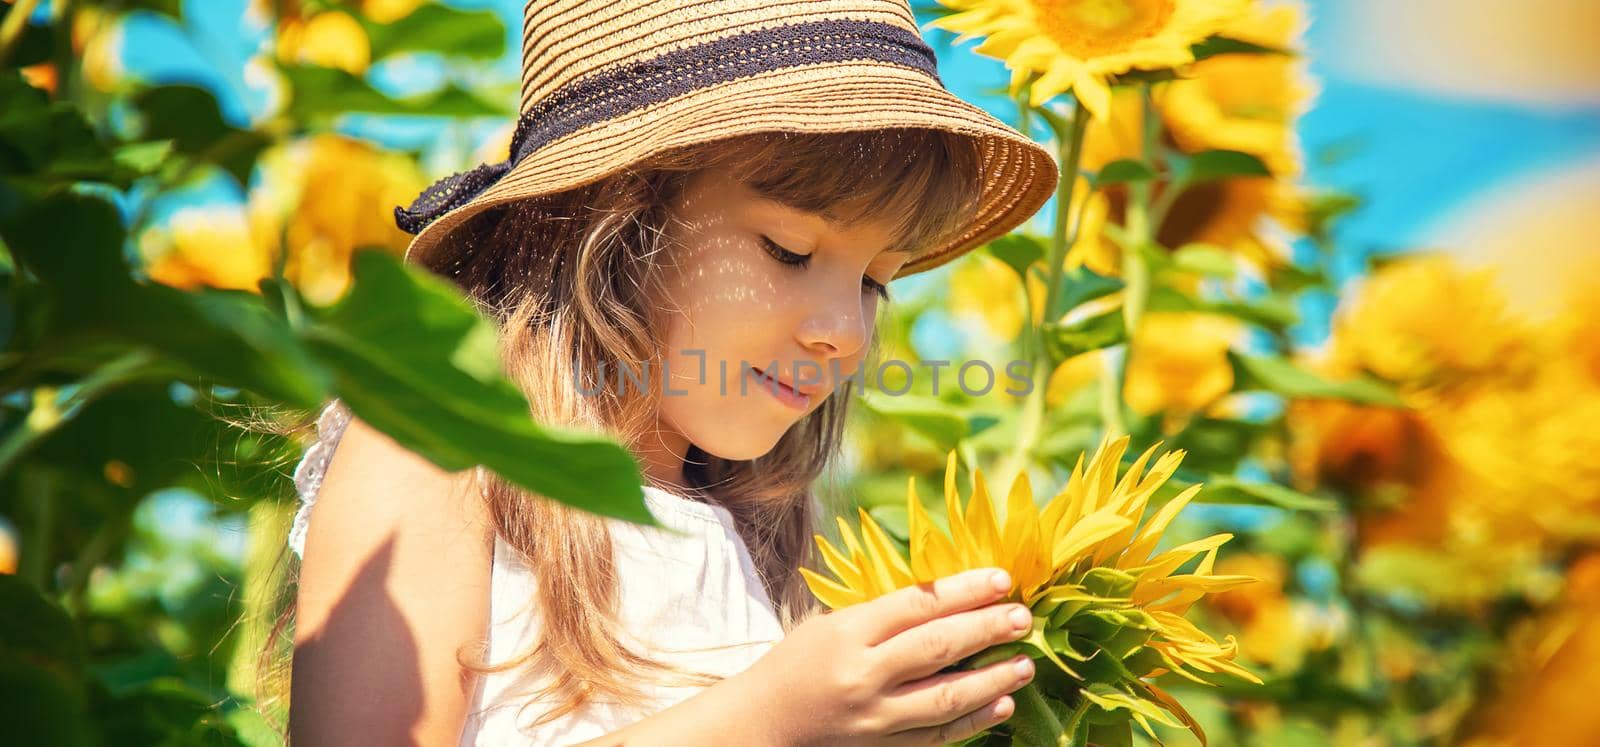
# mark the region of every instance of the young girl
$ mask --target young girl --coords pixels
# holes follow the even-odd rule
[[[970,572],[820,616],[797,569],[810,564],[816,507],[810,488],[837,452],[855,375],[872,354],[874,321],[892,279],[940,265],[1021,223],[1049,197],[1058,174],[1043,149],[942,89],[904,0],[768,2],[530,1],[525,22],[523,115],[509,160],[446,179],[397,216],[417,236],[407,258],[454,282],[499,325],[505,370],[527,394],[537,420],[612,434],[638,456],[656,529],[600,517],[518,490],[481,469],[447,474],[331,403],[295,476],[304,504],[289,542],[301,553],[289,724],[294,744],[558,745],[579,744],[937,744],[966,738],[1010,716],[1009,693],[1032,678],[1026,657],[970,671],[942,671],[974,652],[1025,635],[1032,618],[1021,605],[998,603],[1010,581],[995,568]],[[616,385],[618,366],[648,373],[648,386]]]

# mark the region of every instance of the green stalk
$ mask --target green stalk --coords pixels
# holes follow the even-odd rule
[[[1066,747],[1071,744],[1072,736],[1057,717],[1034,683],[1030,682],[1011,694],[1015,703],[1015,711],[1007,722],[1012,728],[1012,747]]]
[[[1120,414],[1120,396],[1125,384],[1132,344],[1149,301],[1152,280],[1150,267],[1145,255],[1146,248],[1152,243],[1156,227],[1150,222],[1151,186],[1150,182],[1136,182],[1129,185],[1129,199],[1126,211],[1124,239],[1122,243],[1122,272],[1125,285],[1123,315],[1127,341],[1117,375],[1113,383],[1116,394],[1115,404]],[[1156,119],[1149,84],[1144,84],[1142,91],[1143,109],[1142,134],[1139,158],[1148,162],[1154,152],[1159,125]],[[1102,396],[1103,410],[1107,398]],[[1108,430],[1112,421],[1108,417]]]
[[[1050,354],[1044,338],[1043,324],[1059,318],[1060,288],[1065,257],[1074,234],[1071,208],[1075,192],[1084,139],[1090,115],[1073,97],[1073,118],[1068,122],[1050,109],[1040,109],[1039,114],[1054,132],[1061,166],[1056,197],[1056,206],[1049,252],[1046,258],[1047,281],[1042,324],[1030,325],[1032,369],[1035,373],[1035,381],[1024,402],[1015,443],[998,472],[1007,484],[1027,467],[1028,457],[1043,435],[1046,396],[1050,374]]]

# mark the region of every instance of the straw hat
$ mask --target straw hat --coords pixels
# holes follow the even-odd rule
[[[904,266],[896,278],[931,269],[1009,231],[1032,216],[1053,195],[1059,171],[1049,152],[1026,136],[946,90],[937,73],[934,53],[923,41],[906,0],[528,0],[524,15],[521,113],[508,160],[450,176],[427,189],[409,208],[396,208],[396,221],[414,236],[405,259],[418,262],[454,228],[483,209],[511,201],[583,186],[663,150],[761,131],[834,132],[895,127],[940,128],[977,139],[981,153],[980,209],[972,223],[944,246],[932,247]]]

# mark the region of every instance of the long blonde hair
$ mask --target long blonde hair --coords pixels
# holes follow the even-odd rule
[[[845,220],[881,220],[896,231],[898,245],[914,250],[934,245],[968,223],[975,211],[981,157],[973,140],[939,130],[912,128],[811,134],[761,133],[670,151],[584,187],[486,210],[456,229],[423,265],[458,285],[499,326],[506,373],[524,390],[538,421],[609,434],[635,449],[652,433],[660,388],[602,387],[600,394],[580,393],[574,383],[598,370],[601,362],[650,363],[649,370],[660,371],[664,298],[661,270],[673,254],[664,239],[669,207],[691,177],[701,169],[728,168],[760,195]],[[475,673],[548,671],[548,684],[529,693],[553,706],[536,723],[554,720],[597,698],[636,706],[644,701],[644,684],[670,675],[704,684],[715,676],[679,671],[623,644],[617,625],[618,580],[605,519],[528,493],[491,476],[481,490],[499,540],[542,580],[536,604],[543,622],[537,645],[502,662],[487,662],[477,652],[458,652],[459,664]],[[701,493],[729,510],[785,630],[816,610],[797,568],[810,565],[815,510],[810,488],[839,448],[852,387],[847,384],[786,432],[770,452],[747,462],[722,459],[691,446],[684,470],[688,493]]]

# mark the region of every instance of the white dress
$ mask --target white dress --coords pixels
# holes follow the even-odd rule
[[[645,486],[646,505],[661,524],[681,535],[610,519],[620,590],[620,619],[624,631],[655,658],[694,670],[730,676],[744,670],[783,636],[782,628],[727,509]],[[635,711],[596,701],[533,731],[528,727],[544,710],[529,705],[518,719],[519,690],[549,681],[538,674],[503,672],[482,676],[459,745],[568,745],[602,736],[695,694],[693,686],[661,686],[648,691],[656,705]],[[539,624],[537,605],[530,605],[540,581],[497,537],[494,548],[488,637],[491,663],[528,650],[537,640]],[[302,502],[287,541],[299,555],[322,476],[349,420],[349,411],[337,399],[325,408],[318,420],[318,440],[310,446],[294,472],[294,481]]]

